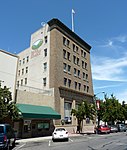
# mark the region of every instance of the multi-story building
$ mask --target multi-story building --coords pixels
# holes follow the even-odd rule
[[[6,86],[12,93],[12,98],[13,102],[15,100],[15,96],[16,82],[17,71],[18,63],[18,56],[15,55],[0,49],[0,86],[2,87]]]
[[[69,124],[69,122],[75,123],[75,119],[71,119],[71,109],[76,107],[82,100],[92,101],[93,97],[93,90],[91,70],[90,57],[90,52],[91,46],[88,44],[76,34],[72,31],[60,21],[57,19],[53,19],[48,22],[40,29],[31,35],[30,47],[18,54],[19,58],[18,70],[17,81],[18,90],[17,97],[17,103],[23,103],[39,105],[47,105],[52,107],[61,114],[61,118],[66,120]],[[47,91],[48,95],[50,98],[43,96],[44,91]],[[38,97],[39,93],[42,96]]]

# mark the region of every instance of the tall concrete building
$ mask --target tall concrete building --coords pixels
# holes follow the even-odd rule
[[[17,81],[17,103],[23,103],[39,105],[45,105],[50,106],[56,110],[57,112],[61,114],[61,119],[63,119],[68,123],[72,123],[76,122],[71,117],[71,112],[70,114],[72,108],[76,108],[79,103],[84,100],[88,101],[92,101],[93,97],[93,90],[91,70],[90,57],[90,52],[91,46],[82,39],[75,33],[70,30],[67,26],[57,19],[53,19],[43,25],[43,27],[38,30],[31,35],[30,47],[18,54],[19,58],[18,70]]]

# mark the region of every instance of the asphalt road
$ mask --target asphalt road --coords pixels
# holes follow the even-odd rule
[[[94,134],[81,136],[79,137],[74,137],[70,138],[68,142],[62,141],[52,142],[52,140],[41,141],[37,142],[21,143],[17,143],[15,148],[13,149],[16,150],[127,150],[127,133],[123,132],[119,132],[121,133],[114,133],[99,135]]]

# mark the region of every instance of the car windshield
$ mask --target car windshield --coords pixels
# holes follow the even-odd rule
[[[65,129],[63,128],[60,128],[56,129],[56,131],[65,131]]]
[[[4,129],[3,126],[0,126],[0,133],[4,133]]]

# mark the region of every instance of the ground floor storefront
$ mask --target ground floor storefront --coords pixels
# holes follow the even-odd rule
[[[21,119],[15,122],[14,123],[14,128],[16,132],[17,138],[26,138],[35,137],[46,136],[51,135],[54,129],[54,120],[58,120],[61,119],[61,115],[54,110],[50,107],[45,106],[41,106],[25,104],[17,104],[17,106],[21,114]]]

